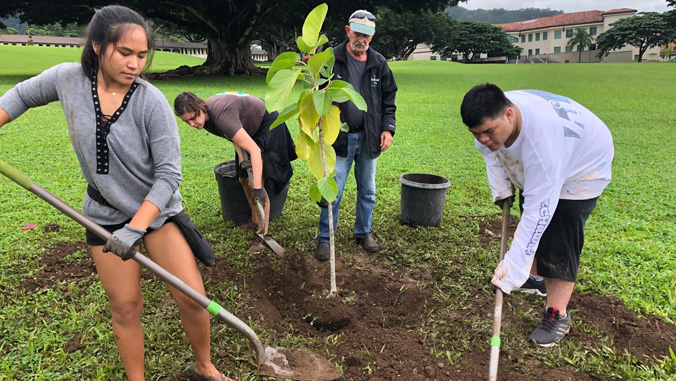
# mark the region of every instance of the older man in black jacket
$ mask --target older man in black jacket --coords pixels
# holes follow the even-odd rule
[[[386,60],[381,54],[368,47],[375,32],[375,18],[372,13],[364,10],[357,10],[351,15],[345,28],[348,40],[334,49],[335,61],[334,69],[335,79],[347,81],[362,95],[368,106],[367,112],[360,111],[351,101],[340,104],[341,121],[348,124],[349,132],[341,132],[333,145],[336,152],[335,179],[338,186],[338,195],[333,204],[334,229],[337,225],[341,198],[352,163],[355,163],[355,177],[357,185],[357,200],[354,236],[357,241],[366,251],[371,253],[379,251],[380,247],[371,234],[372,213],[375,205],[375,182],[376,164],[378,156],[390,147],[395,130],[395,99],[397,87]],[[328,210],[323,208],[320,215],[318,242],[315,258],[321,261],[329,260],[329,231]]]

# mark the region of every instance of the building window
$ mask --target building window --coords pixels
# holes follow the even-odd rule
[[[535,55],[538,56],[539,56],[540,52],[540,50],[538,47],[535,51]]]
[[[571,29],[567,29],[566,32],[566,38],[571,38],[573,35],[573,30]]]
[[[592,51],[596,50],[596,44],[592,44],[590,48],[591,52]]]
[[[634,61],[638,61],[639,57],[639,55],[634,55]]]
[[[528,35],[528,42],[532,42],[533,40],[533,35],[532,33]]]
[[[510,42],[514,43],[518,43],[519,41],[519,39],[517,37],[513,36],[509,36],[510,38]]]
[[[548,32],[543,32],[543,40],[547,40],[548,38]]]
[[[561,53],[561,47],[554,47],[554,51],[555,55],[557,53]]]
[[[528,49],[528,57],[532,56],[532,49]]]
[[[566,46],[565,48],[565,52],[568,53],[572,52],[572,47],[570,46]]]
[[[521,37],[521,43],[525,43],[526,41],[526,37],[527,36],[523,35]]]
[[[536,41],[540,41],[540,34],[539,32],[535,34],[535,39]]]
[[[553,33],[555,33],[554,35],[554,39],[561,39],[561,34],[562,34],[560,30],[558,30]]]
[[[597,27],[590,27],[589,29],[589,33],[591,36],[595,36],[597,33]]]

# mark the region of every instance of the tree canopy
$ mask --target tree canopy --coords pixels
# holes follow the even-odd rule
[[[396,12],[385,6],[380,6],[376,8],[377,25],[376,34],[371,44],[375,49],[389,59],[406,60],[414,51],[419,43],[430,43],[436,35],[440,35],[453,28],[455,21],[443,11],[433,12],[424,10],[420,11],[414,11]]]
[[[581,55],[582,51],[586,48],[591,48],[593,41],[592,36],[588,33],[586,29],[582,27],[575,28],[575,30],[572,38],[568,42],[567,46],[573,48],[577,47],[578,55],[578,63],[582,62],[581,61]]]
[[[626,45],[630,45],[639,48],[638,62],[642,61],[643,56],[647,49],[673,41],[676,37],[676,31],[669,24],[669,19],[667,14],[652,12],[646,12],[636,16],[624,18],[617,21],[611,25],[612,27],[598,36],[597,41],[598,57],[606,56],[613,50],[621,48]]]
[[[293,23],[303,18],[285,15],[305,15],[320,1],[298,0],[278,1],[274,0],[178,0],[120,0],[117,4],[129,6],[151,19],[160,20],[178,31],[204,37],[208,45],[207,61],[200,67],[194,70],[200,74],[211,75],[253,74],[260,72],[253,64],[250,51],[250,45],[253,40],[261,36],[258,31],[277,26],[285,29],[280,34],[294,34]],[[0,4],[0,17],[12,15],[21,15],[22,21],[32,24],[49,24],[55,21],[64,24],[72,22],[86,23],[92,16],[94,9],[110,4],[110,0],[71,0],[63,3],[51,0],[3,0]],[[349,15],[356,9],[375,9],[377,5],[384,4],[396,12],[412,11],[420,9],[439,11],[448,6],[454,6],[463,0],[371,0],[352,2],[328,0],[329,12],[326,25],[344,25]],[[299,22],[294,30],[300,31],[303,22]]]
[[[482,53],[486,53],[489,57],[506,56],[514,56],[519,54],[522,49],[513,45],[510,41],[508,34],[503,31],[502,28],[481,22],[471,21],[459,21],[455,30],[449,33],[437,36],[433,39],[432,50],[444,56],[449,56],[455,52],[462,53],[465,62],[473,61]]]

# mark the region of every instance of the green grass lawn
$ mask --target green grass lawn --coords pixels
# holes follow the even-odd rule
[[[498,257],[494,247],[481,249],[477,234],[477,221],[459,216],[493,213],[499,211],[492,203],[481,156],[474,148],[473,137],[462,124],[458,111],[464,93],[477,83],[492,82],[505,89],[540,89],[568,96],[585,105],[605,121],[613,134],[616,152],[612,180],[588,222],[577,291],[617,296],[639,314],[656,315],[673,322],[676,317],[676,156],[674,152],[676,117],[673,89],[676,78],[676,65],[667,63],[512,65],[467,65],[435,61],[390,63],[399,87],[397,98],[397,131],[392,147],[379,158],[377,175],[378,201],[373,219],[374,232],[393,266],[434,266],[439,275],[440,292],[461,302],[477,284],[488,286]],[[28,296],[12,290],[41,269],[33,258],[49,246],[85,238],[81,227],[4,177],[0,179],[0,339],[0,378],[47,379],[120,379],[122,371],[111,336],[108,306],[100,284],[69,284],[67,296],[50,289]],[[76,208],[80,207],[86,186],[68,138],[66,124],[59,103],[31,110],[0,130],[0,157]],[[183,182],[181,188],[186,210],[214,244],[216,253],[244,271],[252,271],[252,257],[247,251],[251,235],[232,231],[230,223],[222,223],[213,166],[235,156],[229,142],[179,124],[182,143]],[[433,229],[412,229],[399,224],[400,174],[419,171],[444,176],[451,180],[441,227]],[[175,312],[163,319],[164,288],[148,281],[144,285],[148,367],[179,370],[190,356],[185,340],[172,340],[173,335],[180,335]],[[312,255],[318,210],[307,194],[311,176],[303,163],[297,160],[283,218],[271,222],[271,230],[285,247]],[[78,61],[77,49],[68,50],[68,56],[44,53],[61,48],[44,48],[29,60],[30,48],[1,47],[0,95],[21,80],[63,60]],[[226,90],[240,90],[263,98],[266,90],[264,76],[154,81],[171,102],[180,91],[192,91],[204,97]],[[227,362],[232,369],[242,371],[240,380],[256,379],[240,360],[253,358],[244,339],[221,327],[215,336],[226,344],[214,344],[214,350],[234,354]],[[597,374],[604,379],[621,367],[630,378],[645,379],[633,359],[605,361],[601,354],[567,348],[582,361],[598,365]],[[349,250],[356,189],[351,179],[346,189],[337,238],[337,251]],[[155,64],[163,68],[200,64],[196,58],[158,52]],[[220,303],[235,314],[248,307],[246,298],[233,292],[222,292]],[[84,332],[85,350],[67,355],[61,349],[70,332]],[[447,285],[443,274],[451,260],[464,266],[453,287]],[[31,222],[40,227],[53,222],[62,226],[58,234],[44,232],[41,228],[21,230]],[[551,351],[550,361],[568,361]],[[172,356],[151,355],[155,350]],[[291,123],[292,137],[298,126]]]
[[[22,46],[4,45],[0,45],[0,57],[3,57],[2,68],[0,68],[0,75],[7,76],[11,75],[26,76],[31,76],[62,62],[79,62],[82,51],[82,48],[58,47]],[[163,72],[177,67],[182,65],[195,66],[203,63],[205,59],[176,53],[164,52],[155,52],[153,63],[151,71],[156,72]]]

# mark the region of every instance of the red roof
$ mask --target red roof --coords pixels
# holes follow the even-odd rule
[[[515,32],[562,26],[586,24],[603,22],[604,15],[623,13],[636,13],[637,9],[623,8],[606,11],[599,11],[597,10],[571,13],[567,13],[536,19],[510,23],[506,24],[495,24],[507,32]]]

